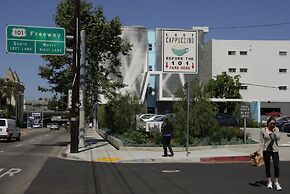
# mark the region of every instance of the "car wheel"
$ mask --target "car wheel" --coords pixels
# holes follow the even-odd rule
[[[20,133],[16,139],[18,141],[20,141],[21,134]]]
[[[9,143],[12,139],[12,134],[10,134],[7,139],[8,142],[9,140]]]

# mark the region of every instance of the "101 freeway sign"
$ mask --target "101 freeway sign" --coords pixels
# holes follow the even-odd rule
[[[65,42],[66,36],[64,28],[41,27],[31,26],[7,25],[6,30],[6,53],[27,54],[50,55],[65,55]]]

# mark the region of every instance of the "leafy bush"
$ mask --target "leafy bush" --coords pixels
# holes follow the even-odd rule
[[[228,144],[228,142],[238,142],[243,139],[244,136],[243,131],[238,128],[234,127],[220,127],[222,128],[217,128],[211,132],[209,142],[211,145],[215,145]]]
[[[108,102],[104,108],[104,112],[101,112],[101,116],[100,116],[103,120],[101,124],[105,125],[100,127],[106,127],[112,129],[112,132],[121,134],[129,130],[134,130],[136,127],[136,122],[135,115],[140,112],[142,106],[139,102],[136,96],[135,96],[131,94],[127,94],[125,95],[119,95],[113,99],[112,99]]]
[[[149,139],[148,139],[146,134],[142,132],[134,130],[130,130],[125,132],[121,135],[121,137],[124,141],[125,139],[125,143],[132,144],[145,144],[149,142]]]
[[[249,118],[247,118],[246,122],[246,126],[252,128],[260,128],[261,127],[260,123],[255,122],[253,119]],[[244,127],[244,120],[242,119],[240,119],[240,127]]]

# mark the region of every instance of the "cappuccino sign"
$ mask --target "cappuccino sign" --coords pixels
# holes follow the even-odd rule
[[[198,58],[197,60],[198,54],[198,39],[196,31],[186,31],[168,30],[164,30],[163,33],[163,72],[187,73],[194,74],[198,74]]]

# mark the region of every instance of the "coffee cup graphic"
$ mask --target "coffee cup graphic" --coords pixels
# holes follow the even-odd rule
[[[188,48],[172,47],[171,49],[174,54],[178,56],[182,56],[188,52],[190,50]]]

